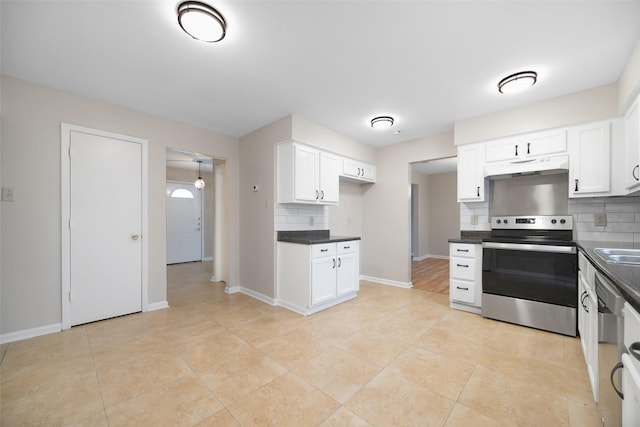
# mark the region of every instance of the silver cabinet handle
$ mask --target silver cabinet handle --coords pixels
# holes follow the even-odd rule
[[[134,234],[131,235],[131,239],[134,240],[134,241],[139,239],[140,237],[139,235],[134,233]]]

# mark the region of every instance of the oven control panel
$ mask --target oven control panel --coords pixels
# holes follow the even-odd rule
[[[569,215],[543,215],[541,216],[497,216],[491,218],[491,229],[526,229],[549,230],[573,230],[573,217]]]

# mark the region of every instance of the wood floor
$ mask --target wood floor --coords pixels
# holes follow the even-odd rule
[[[412,261],[412,272],[411,276],[414,289],[427,291],[444,294],[449,294],[449,259],[427,258],[420,261]]]

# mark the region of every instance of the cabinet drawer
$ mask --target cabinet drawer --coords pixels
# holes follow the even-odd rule
[[[624,307],[624,344],[626,349],[631,353],[630,346],[635,343],[640,343],[640,315],[629,303],[625,302]],[[640,371],[640,360],[631,355],[632,362],[636,368]],[[640,349],[632,353],[640,355]],[[637,347],[639,344],[635,344]]]
[[[469,280],[473,281],[475,273],[475,259],[466,258],[450,257],[450,277],[457,279]]]
[[[471,244],[457,243],[450,243],[450,256],[461,257],[467,257],[474,258],[476,250],[476,245]]]
[[[324,244],[318,244],[312,245],[311,254],[311,258],[316,258],[328,256],[334,256],[336,253],[336,243],[326,243]]]
[[[450,299],[453,301],[457,301],[471,304],[475,303],[475,283],[471,282],[456,280],[450,280]]]
[[[337,249],[337,254],[341,254],[357,252],[359,251],[359,241],[357,240],[354,240],[350,241],[338,242],[336,243]]]

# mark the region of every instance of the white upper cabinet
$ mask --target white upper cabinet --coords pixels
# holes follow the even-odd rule
[[[277,146],[277,184],[278,190],[277,203],[295,203],[316,204],[337,205],[339,200],[339,176],[341,165],[341,160],[339,156],[321,151],[315,148],[296,143],[284,143]]]
[[[566,129],[554,129],[554,130],[538,132],[503,138],[486,143],[485,162],[514,161],[522,160],[531,157],[537,157],[545,155],[566,153],[567,149]]]
[[[457,184],[458,202],[477,202],[485,200],[485,183],[484,174],[485,148],[485,144],[473,144],[471,145],[458,147]]]
[[[640,95],[632,105],[625,116],[625,166],[624,175],[625,189],[629,192],[636,192],[640,186],[640,97]]]
[[[569,129],[569,146],[570,158],[569,181],[569,197],[591,197],[601,195],[607,195],[611,193],[611,121],[588,124]]]
[[[351,181],[358,182],[376,182],[376,167],[372,165],[352,159],[344,158],[342,161],[342,167],[341,176]]]

